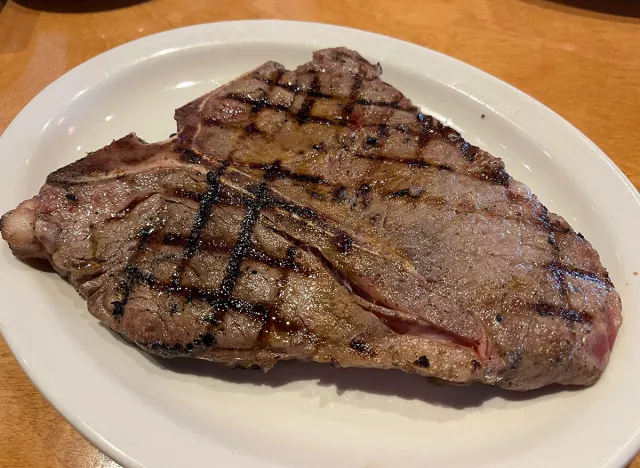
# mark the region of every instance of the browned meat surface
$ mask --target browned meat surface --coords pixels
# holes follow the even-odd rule
[[[523,391],[552,383],[587,385],[595,382],[604,370],[621,321],[621,302],[594,248],[562,218],[547,211],[525,185],[510,178],[500,160],[465,142],[458,133],[421,112],[398,91],[379,79],[381,70],[345,48],[316,51],[313,61],[290,72],[272,61],[176,111],[179,136],[163,143],[146,144],[132,134],[50,175],[39,194],[2,217],[2,234],[18,257],[44,257],[87,298],[90,313],[147,351],[164,356],[190,356],[242,367],[255,365],[267,368],[284,359],[312,360],[336,365],[400,369],[457,383],[481,382]]]

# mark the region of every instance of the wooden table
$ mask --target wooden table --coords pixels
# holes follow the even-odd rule
[[[592,0],[556,2],[544,0],[381,0],[245,0],[208,2],[203,0],[106,1],[0,0],[0,133],[4,130],[20,110],[42,89],[70,69],[103,51],[137,38],[176,27],[206,22],[256,18],[273,18],[332,23],[373,31],[410,41],[448,54],[484,70],[519,88],[556,111],[582,131],[610,156],[636,186],[640,188],[640,108],[640,4],[634,0]],[[84,440],[39,394],[19,367],[5,343],[0,338],[0,467],[111,467],[118,466]],[[640,456],[629,466],[640,468]]]

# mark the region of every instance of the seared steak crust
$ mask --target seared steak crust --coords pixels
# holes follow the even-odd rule
[[[553,383],[592,384],[604,370],[621,321],[619,298],[593,247],[560,217],[549,212],[527,188],[507,175],[502,161],[465,142],[459,133],[421,112],[397,90],[379,79],[381,69],[346,48],[316,51],[312,61],[291,72],[272,61],[176,111],[179,135],[165,142],[147,145],[132,134],[50,175],[40,194],[2,217],[2,234],[18,257],[44,257],[88,299],[90,313],[141,347],[162,356],[191,356],[237,366],[271,367],[281,359],[313,360],[339,366],[395,368],[457,383],[483,382],[521,391]]]

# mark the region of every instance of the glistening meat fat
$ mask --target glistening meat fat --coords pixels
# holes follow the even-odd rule
[[[87,299],[90,313],[148,352],[168,357],[191,356],[235,366],[271,368],[278,360],[295,359],[350,366],[403,370],[456,383],[481,382],[525,391],[552,383],[592,385],[605,369],[621,320],[621,302],[594,248],[561,217],[549,212],[525,186],[508,175],[501,160],[465,142],[459,133],[420,111],[401,92],[380,80],[381,68],[342,47],[315,52],[312,61],[291,72],[271,61],[176,111],[177,137],[149,145],[132,134],[49,175],[39,194],[2,217],[2,235],[19,258],[44,258]]]

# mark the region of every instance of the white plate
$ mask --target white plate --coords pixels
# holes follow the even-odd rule
[[[326,25],[271,21],[206,24],[154,35],[111,50],[74,69],[44,90],[20,114],[1,137],[0,212],[35,194],[49,172],[132,131],[148,141],[164,139],[174,131],[173,110],[179,106],[267,60],[277,60],[290,67],[308,61],[314,48],[344,45],[383,65],[383,78],[464,134],[473,143],[504,159],[510,174],[529,184],[550,209],[563,215],[596,246],[623,299],[624,322],[606,373],[597,385],[580,391],[559,390],[518,395],[485,387],[437,387],[418,377],[389,371],[341,370],[315,364],[279,364],[272,372],[234,371],[205,362],[161,362],[126,344],[90,316],[82,299],[57,275],[40,272],[15,260],[2,242],[0,328],[25,371],[54,406],[80,431],[116,461],[128,466],[305,467],[411,467],[415,466],[536,467],[544,466],[617,467],[629,460],[640,445],[640,307],[640,251],[640,200],[634,187],[599,149],[563,119],[531,98],[483,72],[435,52],[383,36]]]

